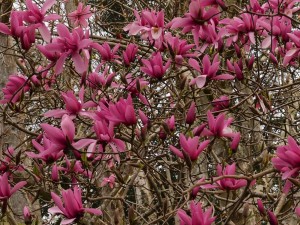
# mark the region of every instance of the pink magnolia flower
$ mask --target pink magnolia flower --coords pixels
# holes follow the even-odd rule
[[[201,204],[201,203],[196,204],[194,201],[191,201],[190,206],[191,216],[187,215],[187,214],[184,210],[180,209],[178,210],[177,214],[181,222],[180,224],[183,225],[210,225],[215,221],[215,217],[212,217],[212,207],[210,207],[207,211],[203,211]]]
[[[143,10],[140,17],[140,15],[135,9],[134,14],[136,18],[136,21],[128,25],[124,28],[124,31],[129,31],[129,35],[136,35],[141,32],[142,34],[142,38],[146,41],[149,37],[150,39],[151,40],[157,40],[161,38],[163,34],[164,26],[164,14],[163,10],[158,12],[154,11]]]
[[[236,78],[239,80],[243,80],[244,79],[243,70],[243,63],[241,58],[238,62],[234,62],[234,64],[232,64],[228,59],[226,63],[227,63],[227,68],[232,72],[236,74]]]
[[[182,65],[183,61],[185,58],[196,57],[197,54],[195,53],[190,52],[190,51],[194,46],[194,44],[187,44],[187,42],[186,40],[182,40],[177,37],[174,37],[170,34],[172,33],[169,33],[165,35],[166,44],[165,44],[168,48],[171,55],[173,59],[178,65]]]
[[[153,78],[158,78],[156,79],[161,80],[166,71],[170,66],[171,62],[170,58],[164,66],[163,63],[162,57],[160,52],[153,54],[151,59],[147,60],[146,59],[142,59],[142,62],[144,66],[140,68],[142,72],[146,73],[148,75]]]
[[[98,139],[101,143],[102,144],[106,145],[107,144],[111,147],[112,151],[116,154],[113,155],[116,161],[120,162],[120,158],[118,153],[123,152],[124,152],[126,147],[125,143],[121,140],[114,137],[115,136],[114,131],[114,124],[111,122],[107,123],[107,122],[103,120],[98,120],[100,121],[95,121],[94,127],[93,128],[96,134]]]
[[[196,106],[194,101],[193,101],[190,106],[186,115],[186,123],[190,125],[193,124],[196,118]]]
[[[244,179],[225,178],[222,179],[217,181],[216,182],[222,190],[234,190],[238,189],[247,185],[247,181]],[[235,163],[231,164],[233,165],[228,165],[224,168],[226,169],[222,169],[222,165],[218,164],[217,169],[217,174],[218,176],[231,175],[235,175],[236,167]]]
[[[256,15],[251,14],[247,13],[243,13],[238,17],[230,18],[226,18],[220,21],[220,24],[224,24],[224,30],[222,30],[222,37],[227,36],[228,36],[226,44],[226,46],[230,46],[231,44],[236,42],[240,40],[244,43],[248,43],[255,44],[256,42],[255,37],[255,33],[258,29],[259,28],[258,23],[259,17]]]
[[[63,190],[62,193],[63,202],[61,199],[58,195],[51,191],[51,195],[53,200],[56,205],[48,210],[50,214],[60,214],[64,215],[67,219],[62,220],[61,224],[63,225],[72,223],[73,222],[77,219],[79,219],[83,216],[85,212],[97,215],[101,215],[102,211],[98,209],[90,208],[84,208],[82,202],[82,191],[76,186],[75,186],[73,192],[71,189]]]
[[[173,19],[168,25],[172,29],[178,28],[182,28],[182,33],[192,32],[194,37],[194,41],[197,47],[199,44],[199,38],[201,34],[203,39],[205,35],[214,36],[214,29],[209,29],[205,28],[208,32],[205,34],[203,31],[203,27],[206,27],[208,23],[208,25],[213,26],[210,28],[214,28],[215,24],[217,24],[219,19],[219,10],[215,7],[205,7],[205,1],[199,0],[192,0],[189,6],[189,12],[185,14],[184,18],[182,18],[178,17]],[[216,38],[211,37],[206,37],[206,39],[210,39],[212,40]]]
[[[92,139],[82,139],[76,142],[74,142],[75,134],[75,126],[73,122],[69,116],[65,114],[62,118],[61,125],[61,129],[51,126],[53,125],[46,124],[44,123],[40,125],[41,127],[44,131],[45,136],[53,143],[54,147],[48,149],[44,151],[39,154],[39,158],[50,153],[51,152],[53,152],[53,148],[58,152],[62,150],[67,153],[70,150],[72,150],[76,158],[81,158],[81,154],[77,151],[83,148],[94,143],[96,141]]]
[[[107,185],[108,183],[111,189],[112,188],[113,188],[115,184],[115,182],[116,176],[113,174],[108,177],[103,178],[103,180],[100,186],[103,187]]]
[[[144,88],[146,88],[149,83],[149,82],[145,80],[146,79],[140,77],[134,78],[131,73],[126,75],[126,80],[127,84],[126,89],[127,90],[133,95],[131,96],[137,96],[143,104],[148,105],[149,105],[149,101],[146,98],[141,92]]]
[[[126,48],[125,52],[124,50],[123,53],[123,60],[126,66],[130,66],[130,63],[134,62],[135,58],[136,58],[136,54],[138,50],[138,46],[134,44],[130,43]]]
[[[191,80],[190,85],[192,85],[196,84],[198,88],[202,88],[206,85],[208,81],[213,80],[231,80],[235,78],[233,76],[229,74],[225,74],[217,75],[217,73],[219,69],[220,63],[218,54],[216,54],[212,62],[213,63],[211,63],[208,55],[205,55],[202,61],[203,68],[201,70],[199,63],[194,59],[189,59],[189,65],[194,69],[199,72],[199,76]]]
[[[46,117],[50,117],[59,118],[66,114],[70,116],[72,118],[76,117],[76,115],[84,116],[88,117],[93,118],[93,113],[85,110],[86,108],[98,106],[93,102],[92,101],[84,102],[84,87],[82,87],[79,92],[79,101],[76,97],[73,92],[74,91],[61,92],[61,95],[66,106],[66,109],[59,109],[51,110],[45,113],[44,116]]]
[[[168,130],[172,132],[175,131],[175,117],[173,114],[170,118],[166,119],[166,121],[165,122],[168,128]]]
[[[120,63],[117,59],[121,58],[116,53],[118,50],[120,46],[120,44],[115,45],[113,49],[111,49],[111,48],[107,42],[106,42],[101,45],[97,43],[93,43],[92,46],[94,48],[99,52],[101,56],[101,60],[104,62],[110,62],[114,61]]]
[[[213,107],[212,112],[218,111],[228,108],[230,103],[230,98],[229,100],[228,96],[223,96],[225,95],[221,96],[219,97],[221,98],[218,98],[212,101],[212,104],[214,108]]]
[[[43,134],[43,139],[39,138],[36,140],[32,140],[32,144],[35,149],[40,153],[36,154],[32,152],[26,152],[27,156],[31,157],[32,158],[38,158],[42,160],[47,163],[51,163],[56,161],[61,158],[64,154],[61,150],[60,148],[61,147],[56,145],[52,142],[44,135]]]
[[[14,74],[9,76],[8,81],[6,84],[5,88],[2,89],[2,91],[4,95],[4,99],[0,101],[0,104],[12,103],[13,104],[19,101],[22,95],[30,90],[30,86],[27,80],[27,77],[24,76],[20,74]]]
[[[211,111],[208,111],[207,114],[208,121],[208,125],[209,129],[205,128],[203,130],[201,133],[202,136],[209,136],[224,137],[231,138],[232,140],[231,147],[232,147],[234,151],[237,147],[239,143],[240,139],[240,133],[238,132],[234,133],[230,127],[229,129],[229,126],[233,120],[233,118],[225,119],[225,114],[223,113],[219,114],[215,119]]]
[[[27,51],[35,41],[35,29],[36,29],[38,25],[32,25],[28,27],[23,26],[24,13],[23,13],[16,11],[12,11],[10,17],[10,22],[11,26],[10,28],[6,25],[4,23],[0,23],[0,32],[6,34],[6,35],[10,35],[15,38],[20,38],[22,48]]]
[[[292,60],[299,57],[300,55],[300,31],[296,30],[291,33],[288,33],[289,39],[293,42],[289,42],[289,43],[293,43],[294,47],[288,47],[292,45],[287,45],[287,51],[284,57],[283,62],[283,66],[287,66]]]
[[[22,181],[18,183],[12,188],[8,181],[8,174],[7,172],[0,176],[0,201],[5,201],[11,197],[14,193],[26,185],[27,183],[26,181]]]
[[[288,144],[283,146],[278,146],[277,149],[276,153],[277,157],[273,158],[272,161],[273,166],[278,170],[282,172],[282,179],[286,179],[290,177],[294,177],[297,176],[300,170],[300,147],[294,139],[290,136],[287,138]]]
[[[30,210],[28,206],[24,206],[23,211],[23,215],[25,224],[28,225],[32,224],[32,216]]]
[[[59,37],[55,38],[50,44],[45,45],[45,48],[39,48],[44,55],[51,61],[57,58],[52,56],[59,56],[56,62],[55,69],[55,74],[60,74],[63,69],[63,65],[67,57],[70,55],[74,63],[75,69],[78,73],[82,73],[88,70],[88,65],[89,53],[88,49],[93,42],[89,37],[88,31],[84,33],[83,28],[76,28],[70,33],[67,27],[62,24],[57,24],[57,32]]]
[[[103,87],[108,87],[112,85],[114,77],[117,74],[113,73],[108,74],[109,68],[110,67],[105,67],[104,71],[101,73],[99,73],[100,68],[95,70],[96,71],[89,74],[87,79],[87,83],[91,88],[99,90],[98,89],[98,88]]]
[[[30,0],[26,0],[26,5],[28,10],[26,11],[24,15],[24,19],[27,23],[32,24],[36,24],[38,29],[39,29],[41,35],[46,42],[50,42],[51,36],[50,32],[48,28],[45,24],[44,22],[48,22],[52,20],[56,20],[61,18],[59,15],[55,14],[51,14],[47,16],[46,15],[47,10],[51,8],[56,2],[56,0],[46,0],[41,9],[34,3]]]
[[[105,118],[105,119],[114,123],[114,125],[118,125],[123,122],[126,126],[136,124],[137,120],[136,118],[132,100],[132,97],[129,95],[127,99],[122,98],[116,103],[115,104],[111,102],[110,102],[107,107],[105,104],[101,103],[100,104],[101,111],[97,113],[100,117]]]
[[[76,26],[80,26],[85,28],[88,26],[87,19],[88,19],[93,15],[90,10],[90,5],[84,7],[83,3],[79,2],[78,6],[76,10],[68,14],[68,17],[74,25],[76,28]]]
[[[180,158],[185,159],[185,155],[189,156],[192,161],[194,161],[198,159],[198,157],[203,150],[209,145],[210,141],[208,140],[206,140],[199,144],[199,138],[198,136],[191,138],[187,138],[183,135],[185,134],[180,134],[179,138],[181,147],[184,152],[184,153],[172,145],[169,146],[171,151]]]
[[[77,180],[76,175],[81,174],[89,178],[93,177],[92,176],[92,172],[89,170],[83,168],[81,161],[77,160],[74,161],[70,161],[66,156],[65,159],[65,165],[63,166],[57,166],[57,171],[55,171],[56,169],[55,167],[54,172],[55,173],[62,170],[65,175],[71,175],[71,182],[74,184],[78,183],[77,182]],[[54,178],[56,179],[58,175],[59,174],[54,174]]]
[[[268,33],[264,34],[265,38],[262,42],[261,45],[262,48],[267,48],[271,46],[272,44],[272,48],[271,50],[274,54],[276,48],[278,47],[278,41],[283,40],[281,41],[288,42],[289,38],[288,33],[291,33],[292,29],[292,27],[291,20],[283,16],[276,16],[271,19],[267,18],[263,18],[258,21],[259,26],[265,29]]]

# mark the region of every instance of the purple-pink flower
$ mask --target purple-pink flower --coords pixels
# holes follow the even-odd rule
[[[218,54],[214,56],[213,60],[211,63],[210,60],[209,55],[206,54],[203,59],[202,62],[203,68],[201,69],[199,64],[197,60],[193,59],[189,59],[189,65],[194,69],[199,72],[199,75],[195,78],[191,80],[190,85],[197,85],[198,88],[201,88],[205,86],[209,80],[231,80],[235,77],[229,74],[224,74],[216,75],[219,70],[220,63]]]
[[[114,103],[110,102],[107,107],[105,104],[101,103],[100,104],[101,111],[97,113],[100,117],[105,118],[105,119],[114,123],[114,125],[118,125],[122,123],[126,125],[131,125],[136,124],[137,121],[133,105],[132,99],[133,98],[129,95],[127,99],[125,99],[121,98],[118,102]]]
[[[84,208],[82,202],[82,193],[81,189],[76,186],[75,185],[74,190],[70,189],[64,190],[62,192],[62,196],[63,202],[61,199],[58,195],[51,191],[51,195],[54,202],[56,206],[53,207],[48,210],[50,214],[60,214],[64,215],[67,219],[62,220],[61,224],[63,225],[73,223],[76,219],[80,219],[84,214],[86,212],[91,214],[100,215],[102,214],[102,211],[98,209],[90,208]]]
[[[71,34],[68,28],[63,24],[57,24],[57,32],[59,36],[52,41],[52,42],[48,44],[44,47],[39,47],[39,49],[50,61],[57,60],[55,66],[55,73],[60,74],[63,70],[63,66],[65,61],[70,55],[74,63],[75,69],[78,73],[82,73],[88,70],[88,61],[90,56],[88,50],[93,42],[89,37],[88,32],[84,32],[82,28],[78,28],[74,29]]]
[[[222,179],[217,181],[216,182],[222,190],[234,190],[238,189],[247,185],[247,181],[244,179],[225,178]],[[232,165],[227,165],[223,170],[222,167],[220,164],[218,164],[217,169],[217,174],[218,176],[231,175],[235,175],[236,170],[236,166],[234,162]]]
[[[51,110],[45,113],[44,116],[46,117],[50,117],[59,118],[66,114],[72,117],[72,118],[76,116],[77,115],[86,116],[92,118],[93,114],[93,113],[90,112],[85,110],[87,108],[97,106],[96,103],[92,102],[93,101],[84,102],[84,88],[81,88],[79,92],[79,101],[76,97],[73,92],[74,91],[67,91],[66,93],[62,92],[61,93],[62,98],[66,106],[66,109],[57,109]]]
[[[160,52],[153,54],[151,59],[147,60],[146,59],[142,59],[143,67],[140,68],[142,72],[146,73],[148,75],[153,78],[158,78],[156,79],[161,80],[166,71],[170,66],[171,62],[170,58],[164,66],[163,64],[163,60]]]
[[[0,176],[0,201],[5,201],[11,197],[14,193],[26,185],[27,183],[26,181],[22,181],[18,183],[12,188],[10,184],[9,183],[8,178],[8,174],[7,172]]]
[[[290,177],[294,177],[297,176],[300,170],[300,147],[295,140],[290,135],[287,139],[288,143],[287,145],[277,147],[277,149],[276,153],[277,157],[273,158],[272,161],[273,166],[278,170],[282,172],[282,179],[286,179]]]
[[[112,188],[113,188],[115,184],[115,182],[116,176],[113,174],[108,177],[104,177],[102,181],[100,186],[103,187],[107,185],[108,183],[111,189]]]
[[[19,74],[14,74],[9,76],[8,81],[6,84],[5,88],[2,89],[4,95],[4,99],[0,101],[0,104],[13,103],[13,104],[19,101],[22,95],[30,90],[30,86],[28,82],[27,81],[27,77],[24,76]]]
[[[183,159],[185,159],[185,155],[189,156],[192,161],[194,161],[198,159],[198,157],[203,150],[207,147],[210,142],[209,140],[206,140],[199,144],[199,138],[198,136],[191,138],[186,138],[184,134],[180,134],[179,141],[180,139],[180,145],[182,149],[182,151],[181,151],[172,145],[170,145],[170,149],[174,154]],[[183,150],[184,152],[184,153],[182,152]]]
[[[80,26],[85,28],[88,26],[87,19],[89,19],[92,15],[91,11],[90,10],[90,5],[89,5],[85,7],[84,6],[82,2],[79,2],[78,6],[76,10],[68,14],[68,17],[74,25],[75,27]]]
[[[34,3],[30,0],[26,0],[26,5],[28,10],[24,13],[24,20],[28,23],[38,25],[35,27],[39,29],[41,35],[46,42],[50,42],[51,36],[50,32],[48,28],[44,22],[48,22],[52,20],[56,20],[61,18],[59,15],[55,14],[51,14],[47,16],[46,15],[47,10],[51,8],[56,2],[56,0],[46,0],[41,9]]]
[[[156,40],[162,37],[164,28],[164,14],[163,10],[158,12],[154,11],[143,10],[140,17],[139,12],[135,11],[134,10],[134,14],[136,18],[136,21],[128,25],[124,28],[124,31],[129,31],[129,35],[136,35],[141,32],[142,36],[142,38],[146,40],[148,38],[150,38],[150,40]]]
[[[201,204],[202,203],[198,203],[198,204],[193,201],[191,201],[190,206],[191,216],[188,215],[184,210],[180,209],[178,210],[177,214],[181,222],[180,224],[183,225],[210,225],[215,221],[215,217],[212,217],[212,207],[205,211],[203,211]]]

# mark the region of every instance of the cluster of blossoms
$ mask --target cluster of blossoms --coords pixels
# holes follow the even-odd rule
[[[172,70],[189,70],[191,75],[180,80],[176,85],[193,91],[193,95],[204,90],[207,91],[212,85],[242,83],[247,81],[245,71],[253,69],[255,57],[251,54],[253,46],[259,45],[262,49],[266,49],[271,62],[276,65],[296,65],[300,55],[300,32],[292,29],[291,17],[298,10],[296,1],[285,1],[282,6],[274,0],[261,5],[255,0],[251,0],[245,11],[236,17],[222,19],[220,15],[227,7],[222,0],[192,0],[187,13],[182,17],[178,17],[165,24],[164,11],[144,10],[140,13],[134,10],[136,20],[123,28],[130,35],[140,35],[143,42],[151,44],[154,50],[152,54],[145,54],[148,59],[140,57],[138,45],[131,43],[124,47],[117,43],[113,48],[107,41],[100,44],[90,37],[87,20],[92,17],[91,7],[79,3],[77,9],[67,16],[75,27],[71,30],[63,23],[57,23],[55,36],[46,25],[50,22],[56,22],[62,18],[56,14],[48,14],[56,0],[47,0],[41,8],[30,0],[26,0],[27,11],[12,11],[10,18],[10,26],[0,22],[0,33],[12,36],[26,53],[36,42],[35,34],[38,30],[43,40],[35,46],[46,59],[48,64],[44,67],[32,68],[32,75],[12,74],[3,90],[4,98],[0,103],[8,105],[13,109],[37,89],[51,93],[56,87],[56,81],[63,77],[64,70],[70,67],[69,60],[73,62],[74,72],[80,79],[80,84],[72,86],[73,90],[59,90],[58,94],[62,100],[60,109],[55,103],[55,108],[43,110],[36,137],[31,139],[31,150],[24,151],[28,158],[33,160],[36,170],[35,178],[40,179],[45,167],[53,185],[57,186],[67,181],[68,187],[62,185],[61,197],[52,191],[51,196],[56,206],[49,208],[50,213],[64,215],[61,224],[68,224],[79,221],[86,212],[97,216],[102,215],[101,209],[83,207],[87,202],[81,200],[95,190],[107,188],[113,189],[126,183],[114,169],[126,161],[138,156],[144,160],[141,148],[148,144],[149,135],[156,137],[155,143],[167,140],[168,156],[174,156],[184,160],[188,167],[198,165],[201,157],[210,154],[217,141],[224,142],[230,149],[230,156],[222,162],[218,159],[218,155],[213,155],[217,163],[208,165],[212,168],[211,184],[200,184],[207,181],[203,177],[197,184],[192,180],[190,185],[193,199],[204,189],[225,192],[235,191],[255,185],[255,179],[251,181],[237,176],[237,164],[231,156],[237,153],[241,140],[241,133],[234,130],[233,117],[223,112],[240,100],[231,101],[231,97],[224,95],[218,96],[209,103],[203,117],[198,116],[202,105],[194,99],[187,104],[181,103],[180,98],[176,104],[150,99],[169,85],[168,81],[173,79]],[[282,173],[282,180],[297,178],[300,170],[300,147],[292,137],[288,137],[288,145],[278,147],[276,155],[272,160],[273,166]],[[27,183],[23,180],[11,187],[11,171],[24,170],[23,166],[14,163],[14,149],[10,147],[0,165],[0,201],[6,204],[10,197]],[[211,225],[217,218],[212,216],[212,206],[204,212],[201,203],[190,202],[190,216],[181,208],[177,213],[182,225]],[[109,175],[103,175],[98,185],[81,188],[82,180],[91,181],[99,178],[99,172],[94,170],[100,164],[109,171]],[[231,45],[239,59],[229,59],[218,53],[211,56],[208,52],[212,49],[218,52]],[[270,210],[266,211],[261,201],[257,201],[258,209],[273,225],[278,223],[276,215]],[[272,106],[265,103],[263,95],[254,93],[257,100],[256,108],[261,108],[264,113],[272,110]],[[194,44],[174,34],[179,27],[183,34],[192,34]],[[32,217],[28,206],[24,210],[24,220],[31,224]],[[157,112],[161,104],[169,105],[167,112]],[[178,93],[170,87],[170,92],[178,97],[183,95],[184,91]],[[114,71],[124,63],[125,71]],[[153,86],[156,93],[144,94]],[[271,18],[263,15],[271,12],[276,14]],[[180,148],[173,143],[178,137]],[[242,54],[246,54],[248,60],[243,61]],[[96,58],[98,66],[91,65]],[[161,121],[155,121],[166,113]],[[300,207],[295,211],[300,216]],[[290,186],[284,189],[288,192]]]

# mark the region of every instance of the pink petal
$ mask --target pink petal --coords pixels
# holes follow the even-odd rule
[[[62,130],[64,134],[68,139],[71,143],[73,142],[75,134],[75,126],[73,122],[68,115],[64,115],[62,119],[61,126]]]
[[[10,192],[11,196],[13,194],[20,189],[26,185],[28,183],[26,181],[22,181],[18,183],[12,188],[12,190]]]
[[[179,157],[183,159],[184,159],[184,155],[183,154],[180,150],[175,147],[171,145],[169,147],[172,152]]]
[[[8,26],[3,23],[0,23],[0,32],[8,35],[11,35],[11,32]]]
[[[84,211],[91,214],[98,215],[102,215],[103,214],[101,210],[92,208],[84,208]]]
[[[41,9],[42,14],[45,14],[47,10],[51,8],[56,2],[56,0],[46,0]]]
[[[51,35],[49,30],[45,24],[43,22],[39,28],[38,28],[42,37],[46,42],[50,42],[51,38]]]
[[[77,218],[73,218],[71,219],[65,219],[61,221],[61,225],[66,225],[71,223]]]
[[[75,53],[72,55],[72,59],[74,63],[75,68],[78,73],[82,73],[86,71],[87,70],[87,66],[85,65],[84,61],[80,55],[79,53]]]

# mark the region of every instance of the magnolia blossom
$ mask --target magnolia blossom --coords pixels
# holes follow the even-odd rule
[[[101,56],[101,60],[104,62],[109,62],[114,61],[119,63],[120,62],[116,60],[120,58],[121,57],[116,54],[120,46],[120,44],[115,45],[113,49],[111,49],[111,48],[107,42],[106,42],[101,45],[97,43],[93,43],[92,46],[94,48],[99,52]]]
[[[192,161],[194,161],[198,159],[198,157],[203,150],[207,147],[210,142],[209,140],[203,141],[199,146],[199,138],[198,136],[191,138],[187,138],[183,135],[185,134],[180,134],[180,138],[179,136],[180,141],[180,145],[182,148],[184,152],[184,153],[172,145],[170,145],[170,150],[179,157],[183,159],[185,159],[185,155],[189,156]]]
[[[61,125],[61,129],[51,126],[53,125],[46,124],[44,123],[40,125],[41,127],[44,131],[45,136],[52,142],[53,147],[48,149],[44,151],[39,154],[39,157],[43,157],[43,156],[53,152],[54,149],[58,154],[59,151],[64,150],[64,152],[68,152],[68,150],[73,150],[73,152],[77,158],[81,158],[80,152],[76,151],[92,144],[96,141],[92,139],[82,139],[76,142],[74,142],[75,134],[75,126],[73,122],[69,116],[65,114],[62,118]]]
[[[26,185],[27,183],[26,181],[22,181],[18,183],[12,188],[10,184],[9,183],[8,178],[8,174],[7,172],[0,176],[0,201],[5,201],[11,197],[14,193]]]
[[[194,59],[189,59],[189,65],[194,69],[199,72],[199,75],[195,78],[191,80],[190,85],[192,85],[196,84],[198,88],[201,88],[205,86],[209,80],[231,80],[235,78],[232,75],[228,74],[224,74],[216,75],[219,70],[220,63],[218,54],[216,55],[215,55],[212,62],[210,62],[209,56],[205,55],[202,61],[203,68],[201,70],[199,63]]]
[[[224,96],[224,95],[212,101],[212,103],[211,103],[213,107],[212,112],[218,111],[228,108],[230,103],[230,100],[228,96]]]
[[[146,59],[142,59],[142,62],[144,66],[140,68],[142,72],[143,72],[152,77],[152,78],[156,78],[160,80],[161,80],[166,71],[170,66],[171,63],[170,58],[164,66],[163,63],[162,57],[160,52],[153,54],[151,59],[147,60]]]
[[[287,139],[288,143],[287,145],[277,147],[277,149],[276,153],[277,157],[273,158],[272,161],[273,166],[278,170],[282,172],[282,179],[286,179],[290,177],[294,177],[297,176],[300,170],[300,147],[295,140],[290,135]]]
[[[125,31],[129,31],[129,35],[136,35],[141,32],[142,34],[142,38],[147,40],[148,36],[151,40],[156,40],[162,37],[163,33],[164,25],[164,12],[162,11],[158,12],[154,11],[143,10],[140,16],[136,10],[135,9],[134,14],[136,18],[136,21],[128,25],[124,28]]]
[[[206,125],[201,125],[201,132],[198,131],[197,133],[201,133],[202,136],[211,136],[232,138],[231,147],[234,151],[237,148],[240,141],[240,133],[238,132],[233,132],[231,128],[228,126],[232,123],[233,119],[234,118],[225,119],[225,114],[223,113],[219,114],[215,119],[211,111],[207,111],[208,125],[208,129],[204,126]]]
[[[101,187],[106,186],[108,183],[111,189],[112,188],[113,188],[115,184],[115,182],[116,176],[113,174],[108,177],[103,178],[103,180],[101,184]]]
[[[173,59],[178,65],[182,65],[183,62],[185,58],[195,57],[198,55],[195,53],[190,52],[190,51],[194,46],[194,44],[187,44],[187,42],[186,40],[182,40],[177,37],[173,37],[170,32],[165,36],[166,44],[166,48],[167,46]]]
[[[57,60],[55,63],[55,73],[59,74],[63,71],[63,67],[64,63],[68,56],[72,56],[71,57],[74,63],[75,69],[78,73],[82,73],[86,71],[88,67],[89,54],[88,49],[91,45],[93,41],[89,39],[89,35],[88,32],[84,32],[82,28],[73,29],[72,34],[64,24],[58,24],[57,29],[58,37],[53,39],[51,43],[47,44],[44,48],[39,46],[39,49],[45,57],[52,61]]]
[[[22,12],[16,11],[12,11],[10,17],[10,21],[11,25],[10,28],[5,24],[4,23],[0,23],[0,33],[3,33],[7,35],[11,35],[11,36],[16,38],[20,38],[22,48],[25,50],[29,50],[31,46],[35,41],[35,29],[40,25],[32,25],[28,27],[24,26],[23,23],[24,15]]]
[[[177,214],[181,222],[180,224],[183,225],[210,225],[215,221],[215,217],[212,217],[212,207],[210,207],[207,211],[203,211],[201,204],[202,203],[198,203],[198,204],[193,201],[191,201],[190,206],[191,216],[187,215],[187,214],[184,210],[180,209],[178,210]]]
[[[52,20],[56,20],[61,18],[59,15],[55,14],[51,14],[47,16],[46,15],[47,10],[51,8],[56,2],[56,0],[46,0],[41,9],[35,4],[30,0],[26,0],[26,5],[28,10],[27,10],[24,15],[24,19],[27,23],[38,25],[36,26],[39,30],[41,35],[46,42],[50,42],[51,36],[50,32],[48,28],[45,24],[44,22],[48,22]]]
[[[79,2],[76,10],[68,14],[68,17],[74,25],[75,27],[78,26],[84,27],[84,28],[88,26],[87,19],[88,19],[93,15],[90,10],[90,5],[89,5],[85,7],[84,6],[82,2]]]
[[[91,118],[93,117],[93,113],[84,110],[87,108],[96,106],[96,104],[92,101],[84,102],[84,88],[81,88],[79,92],[79,101],[76,97],[73,92],[74,91],[67,91],[66,93],[62,92],[61,93],[62,98],[66,106],[66,109],[57,109],[51,110],[45,113],[44,116],[47,117],[52,117],[59,118],[66,114],[70,116],[71,116],[71,118],[75,117],[77,115],[86,116]]]
[[[225,178],[222,179],[217,181],[216,182],[222,190],[234,190],[238,189],[247,185],[247,180],[243,179]],[[232,165],[227,165],[223,170],[222,167],[220,164],[218,164],[217,169],[217,174],[218,176],[231,175],[235,175],[236,170],[236,166],[234,162]]]
[[[134,44],[130,43],[126,48],[126,49],[127,50],[123,51],[123,59],[126,66],[129,66],[131,62],[132,63],[135,60],[137,51],[138,51],[138,46]]]
[[[71,189],[63,190],[62,193],[63,202],[61,199],[58,195],[51,191],[51,195],[53,200],[56,205],[48,210],[50,214],[60,214],[64,215],[67,219],[62,220],[61,224],[63,225],[72,223],[73,222],[77,219],[79,219],[83,216],[85,212],[97,215],[101,215],[102,211],[98,209],[88,208],[84,208],[82,202],[82,191],[76,186],[75,186],[73,192]]]
[[[114,123],[116,125],[120,125],[118,124],[123,123],[126,125],[131,125],[136,124],[137,120],[136,118],[132,100],[132,97],[129,95],[127,99],[125,99],[121,98],[117,103],[109,103],[107,107],[105,104],[101,103],[100,104],[101,111],[96,114],[103,118]]]
[[[0,104],[10,103],[14,103],[13,104],[19,101],[22,95],[30,90],[30,86],[28,82],[27,81],[27,77],[24,76],[20,74],[14,74],[9,76],[8,81],[6,84],[5,88],[2,89],[2,91],[4,95],[4,99],[0,101]]]

